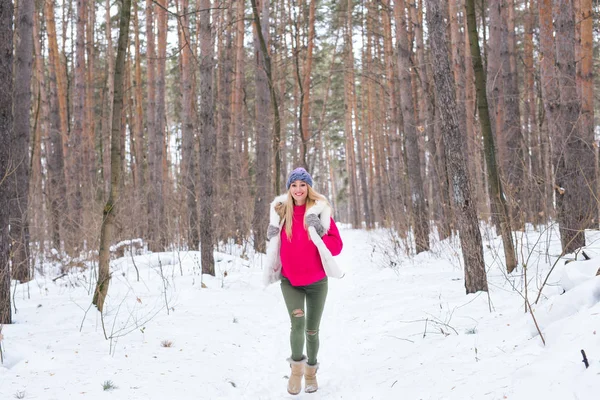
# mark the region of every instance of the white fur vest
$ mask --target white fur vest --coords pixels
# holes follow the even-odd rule
[[[280,251],[281,231],[283,227],[283,222],[276,210],[276,205],[286,203],[287,199],[287,194],[277,196],[270,205],[270,219],[269,224],[279,228],[279,234],[275,235],[267,244],[266,255],[266,263],[263,274],[263,279],[265,286],[280,280],[281,278],[281,267]],[[314,227],[309,226],[308,231],[311,239],[317,248],[327,277],[342,278],[345,274],[335,261],[331,253],[321,238],[317,233]],[[306,211],[305,217],[310,214],[318,215],[326,233],[329,231],[332,211],[328,204],[323,201],[316,201],[314,205]]]

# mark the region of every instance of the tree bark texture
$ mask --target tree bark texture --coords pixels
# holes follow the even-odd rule
[[[10,245],[9,222],[10,213],[9,200],[11,195],[10,180],[10,175],[14,169],[14,161],[11,156],[10,151],[11,136],[14,128],[13,115],[13,8],[12,1],[2,1],[0,5],[0,85],[3,89],[0,93],[0,324],[12,324],[10,281],[11,283],[10,266]]]
[[[410,59],[411,55],[405,13],[404,0],[395,3],[395,7],[399,8],[396,14],[400,18],[396,21],[397,29],[398,67],[401,89],[400,101],[402,109],[402,113],[409,185],[411,200],[411,216],[415,239],[415,249],[417,253],[429,250],[429,223],[423,187],[423,179],[421,175],[421,165],[415,117],[414,101],[412,88]]]
[[[478,38],[475,14],[474,0],[466,0],[467,18],[472,60],[477,92],[477,102],[479,115],[479,119],[484,140],[484,148],[491,199],[496,205],[495,209],[499,210],[498,214],[505,255],[506,268],[509,273],[513,271],[517,264],[513,241],[509,222],[508,209],[503,193],[496,160],[496,153],[492,131],[487,99],[486,86],[486,78],[482,62]]]
[[[246,215],[251,214],[249,210],[245,209],[250,202],[249,197],[248,186],[241,183],[248,180],[248,163],[244,153],[244,116],[243,112],[244,82],[244,39],[245,31],[244,26],[245,4],[245,0],[236,0],[236,15],[235,62],[235,74],[231,104],[232,110],[232,137],[235,151],[232,152],[232,185],[236,185],[239,189],[238,195],[233,196],[233,207],[235,232],[234,236],[236,243],[241,244],[242,238],[246,236],[248,229],[246,219]]]
[[[14,161],[14,177],[11,181],[14,191],[13,198],[10,206],[11,214],[10,222],[12,243],[12,277],[21,282],[29,281],[31,276],[31,270],[29,242],[29,190],[30,168],[30,155],[29,150],[30,136],[31,83],[33,67],[33,22],[34,0],[20,0],[16,23],[17,43],[15,51],[14,110],[14,128],[11,149],[11,157]]]
[[[432,57],[437,61],[432,64],[442,127],[444,144],[447,150],[446,157],[451,184],[452,198],[456,214],[464,263],[465,285],[467,295],[479,291],[488,291],[482,242],[476,210],[472,194],[473,188],[468,172],[468,164],[463,150],[466,146],[466,132],[460,130],[459,113],[456,99],[455,84],[449,57],[448,40],[444,30],[444,23],[440,3],[444,4],[444,0],[427,0],[427,20],[429,29]]]
[[[307,155],[309,148],[309,143],[312,136],[310,126],[311,76],[313,60],[313,53],[315,37],[315,16],[316,0],[309,0],[308,34],[306,55],[304,65],[303,77],[300,83],[301,102],[300,105],[300,128],[302,141],[301,150],[301,162],[305,168],[309,168],[308,164]]]
[[[588,131],[583,133],[580,129],[579,119],[581,115],[581,101],[577,92],[576,81],[575,36],[575,17],[572,0],[555,0],[553,10],[556,52],[557,79],[559,88],[559,101],[558,127],[560,135],[556,137],[554,150],[555,180],[559,225],[563,252],[570,253],[585,245],[585,229],[590,228],[596,214],[596,184],[593,143],[593,138]]]
[[[581,102],[581,114],[580,123],[582,136],[589,138],[593,140],[594,136],[594,71],[593,64],[594,58],[593,39],[594,41],[593,31],[594,17],[592,4],[592,0],[580,0],[580,16],[577,17],[580,22],[580,45],[581,53],[578,58],[580,67],[579,70],[580,76],[578,80],[580,84]],[[596,213],[593,218],[594,222],[593,227],[597,227],[599,215]],[[596,177],[595,191],[598,192],[598,175]]]
[[[122,173],[121,163],[122,151],[121,145],[123,101],[125,89],[125,61],[127,50],[131,9],[131,0],[123,0],[120,13],[119,35],[115,69],[114,83],[115,87],[111,132],[111,150],[110,154],[111,164],[111,176],[109,196],[103,210],[103,222],[101,227],[99,257],[99,264],[98,279],[93,299],[93,303],[102,314],[107,295],[111,276],[110,271],[110,247],[116,222],[116,208],[119,202]]]
[[[268,111],[269,103],[274,100],[270,95],[269,89],[268,62],[267,48],[268,43],[263,31],[268,25],[268,9],[263,1],[251,0],[254,19],[254,46],[256,66],[255,74],[256,80],[255,118],[256,122],[256,189],[252,227],[254,234],[254,250],[265,253],[266,249],[266,230],[268,223],[268,207],[270,200],[271,165],[270,160],[271,117]]]
[[[62,83],[60,63],[54,18],[54,3],[48,0],[45,4],[45,13],[48,43],[49,110],[50,114],[49,129],[49,145],[45,148],[48,171],[49,184],[47,188],[50,208],[51,243],[56,250],[61,251],[62,229],[65,211],[68,207],[67,202],[67,192],[65,178],[65,170],[63,138],[67,131],[63,126],[60,100],[62,91],[60,89]]]
[[[346,159],[346,170],[348,178],[348,201],[350,221],[353,226],[357,228],[361,227],[361,220],[360,203],[358,195],[359,191],[357,179],[356,157],[355,150],[355,121],[356,115],[354,105],[354,62],[352,25],[352,19],[353,5],[352,0],[347,1],[345,36],[345,51],[344,58],[345,62],[344,79],[344,103],[345,107],[344,120]]]
[[[148,156],[147,160],[148,164],[149,181],[151,184],[147,189],[148,218],[147,225],[147,234],[150,250],[160,250],[160,246],[161,228],[159,224],[160,204],[156,196],[157,186],[157,181],[162,178],[157,166],[160,161],[157,157],[157,148],[161,148],[160,138],[157,132],[156,117],[156,54],[154,24],[154,4],[152,0],[146,0],[146,35],[147,85],[146,108],[146,134],[148,142]]]
[[[155,208],[156,218],[154,227],[157,240],[154,242],[156,250],[162,251],[168,247],[167,238],[168,222],[166,218],[165,203],[165,156],[166,121],[167,123],[166,106],[166,67],[167,31],[168,25],[166,8],[167,8],[169,0],[157,0],[158,7],[155,8],[157,16],[157,49],[156,72],[156,101],[155,130],[154,165],[154,177],[152,193]]]
[[[71,160],[69,173],[71,185],[69,216],[71,220],[72,227],[69,232],[70,236],[68,240],[70,253],[77,254],[81,248],[81,231],[83,224],[83,195],[82,191],[83,181],[83,150],[82,146],[84,134],[85,114],[86,74],[85,57],[85,29],[87,2],[86,0],[77,0],[76,35],[74,79],[73,104],[73,127],[69,136],[69,150],[71,154]]]
[[[192,42],[189,29],[188,6],[188,0],[181,0],[181,10],[182,16],[179,36],[181,52],[182,86],[182,161],[183,185],[185,192],[187,211],[187,219],[186,224],[188,232],[186,236],[188,249],[198,250],[200,240],[198,226],[197,189],[196,191],[195,173],[198,165],[197,160],[197,153],[195,150],[195,138],[193,108],[193,97],[192,74],[191,65],[193,57],[192,48]]]
[[[214,52],[213,35],[211,21],[211,0],[199,0],[200,10],[200,30],[199,34],[200,46],[200,69],[199,73],[200,83],[200,99],[199,120],[200,130],[199,134],[200,140],[200,172],[201,176],[200,187],[201,224],[200,233],[202,273],[214,276],[215,272],[213,251],[214,243],[213,223],[215,174],[214,169],[216,161],[216,151],[217,147],[214,117],[215,108],[213,86]]]
[[[220,10],[221,18],[218,29],[223,32],[219,40],[219,55],[220,65],[218,71],[219,76],[218,91],[218,105],[219,123],[217,148],[218,152],[217,166],[218,174],[217,182],[218,214],[216,231],[218,240],[226,241],[233,236],[233,215],[231,211],[233,207],[232,196],[231,169],[231,121],[231,99],[234,74],[233,65],[233,42],[232,31],[235,26],[233,22],[233,7]]]

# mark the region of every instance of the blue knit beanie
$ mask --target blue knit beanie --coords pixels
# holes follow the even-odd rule
[[[304,181],[306,183],[310,186],[312,187],[313,183],[312,177],[310,175],[304,168],[299,167],[292,171],[289,176],[286,183],[286,187],[289,191],[289,189],[292,183],[298,180]]]

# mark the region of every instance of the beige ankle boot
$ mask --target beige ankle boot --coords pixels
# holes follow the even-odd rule
[[[318,389],[318,385],[316,375],[318,368],[319,364],[310,366],[308,363],[305,367],[305,371],[304,375],[305,379],[305,392],[310,393],[316,392]]]
[[[304,370],[306,362],[306,357],[299,361],[295,361],[288,357],[289,364],[290,362],[291,371],[288,383],[287,389],[289,394],[295,395],[299,394],[301,390],[302,384],[302,378],[304,375]]]

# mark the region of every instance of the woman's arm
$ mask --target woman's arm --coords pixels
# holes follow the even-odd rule
[[[331,217],[329,230],[322,238],[324,243],[333,256],[338,256],[341,252],[343,247],[343,243],[339,233],[339,231],[333,219]]]

